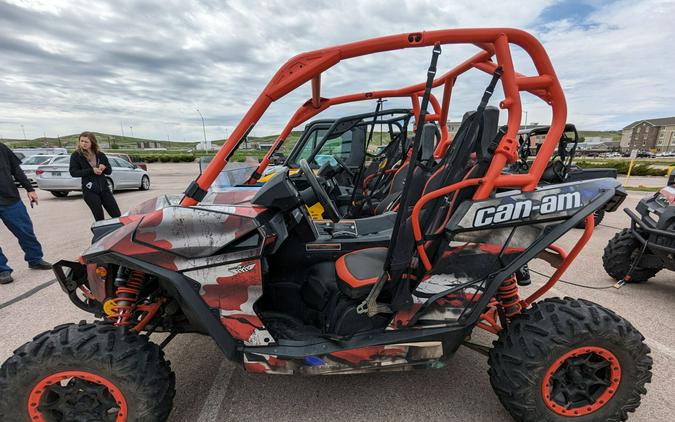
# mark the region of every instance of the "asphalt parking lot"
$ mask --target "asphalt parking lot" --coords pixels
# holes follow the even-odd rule
[[[247,374],[239,367],[227,361],[209,338],[196,335],[182,335],[168,345],[166,351],[177,377],[177,393],[170,421],[236,421],[240,420],[309,421],[343,420],[356,421],[407,421],[414,420],[443,421],[509,421],[509,416],[492,393],[487,374],[487,358],[463,347],[444,369],[385,374],[324,377],[285,377]],[[672,399],[672,387],[675,383],[675,306],[675,274],[664,270],[646,284],[626,286],[617,290],[602,268],[601,255],[607,242],[619,229],[628,226],[628,218],[622,211],[608,215],[563,279],[598,288],[611,287],[601,290],[584,289],[561,283],[554,288],[550,295],[582,297],[611,308],[633,323],[646,337],[654,359],[654,376],[642,405],[630,421],[671,421],[675,412],[675,403]],[[0,361],[4,361],[14,349],[35,335],[56,325],[90,318],[71,304],[53,280],[52,272],[28,270],[16,241],[4,226],[0,225],[1,244],[14,270],[15,283],[0,287]],[[94,219],[78,193],[65,198],[54,198],[47,192],[39,192],[40,205],[29,211],[48,260],[73,259],[87,246],[91,237],[89,227]],[[152,164],[149,169],[152,183],[150,192],[132,191],[115,193],[122,211],[145,199],[167,193],[180,193],[197,174],[197,164]],[[572,230],[559,243],[569,248],[581,234],[581,230]],[[632,208],[645,193],[631,192],[623,205]],[[666,180],[639,178],[629,184],[660,185]],[[490,337],[478,332],[474,341],[489,345]],[[534,265],[537,270],[549,274],[554,271],[545,265]],[[533,289],[543,278],[533,274]]]

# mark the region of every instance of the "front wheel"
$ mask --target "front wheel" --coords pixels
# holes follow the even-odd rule
[[[165,421],[170,412],[175,391],[175,377],[159,346],[148,341],[146,337],[131,332],[126,328],[105,324],[92,324],[81,323],[63,325],[39,335],[18,349],[0,368],[0,421],[62,421],[91,420],[111,422],[152,421]]]
[[[652,360],[649,347],[644,343],[644,337],[627,321],[604,307],[584,300],[551,298],[537,303],[517,317],[500,334],[489,356],[489,373],[492,386],[501,402],[517,421],[560,422],[623,421],[639,406],[642,395],[646,394],[645,384],[651,381]]]
[[[631,229],[625,228],[615,235],[608,243],[603,252],[602,260],[604,268],[608,275],[617,280],[624,280],[630,271],[629,282],[640,283],[645,282],[656,275],[660,270],[660,268],[643,267],[636,265],[631,269],[636,260],[640,257],[641,245],[632,233]]]
[[[141,184],[140,185],[139,190],[145,191],[150,189],[150,180],[148,176],[146,175],[144,175],[141,180]]]
[[[108,189],[111,193],[114,192],[114,183],[111,178],[107,177],[106,178],[106,182]]]

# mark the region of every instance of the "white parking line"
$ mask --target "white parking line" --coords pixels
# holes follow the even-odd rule
[[[215,422],[225,393],[234,367],[232,363],[226,360],[223,360],[219,367],[217,374],[209,391],[209,393],[199,414],[197,422]]]

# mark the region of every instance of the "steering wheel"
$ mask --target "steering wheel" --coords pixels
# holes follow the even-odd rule
[[[301,159],[299,162],[300,169],[304,174],[306,178],[317,198],[317,200],[322,206],[327,217],[334,222],[338,222],[341,218],[339,211],[319,182],[308,163],[305,159]]]

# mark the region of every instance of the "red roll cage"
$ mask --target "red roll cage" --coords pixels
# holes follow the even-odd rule
[[[433,87],[444,86],[441,103],[434,97],[429,98],[435,113],[428,114],[426,120],[438,120],[442,133],[440,153],[444,152],[450,142],[447,130],[447,120],[453,84],[459,75],[473,68],[492,74],[499,65],[503,69],[502,84],[505,97],[500,103],[500,108],[508,110],[507,133],[499,143],[489,168],[482,178],[464,180],[461,186],[449,186],[442,189],[447,193],[467,185],[478,185],[473,200],[485,200],[496,187],[512,187],[530,191],[535,188],[562,134],[566,121],[566,104],[563,92],[547,54],[541,44],[530,34],[521,30],[506,28],[486,28],[482,29],[453,29],[399,34],[366,40],[303,53],[292,58],[282,66],[257,98],[206,169],[188,190],[180,205],[193,206],[199,202],[191,192],[196,189],[206,191],[227,163],[227,159],[271,104],[311,80],[312,97],[298,108],[275,142],[270,151],[276,150],[293,128],[335,104],[389,97],[410,97],[414,114],[418,118],[420,110],[419,99],[424,89],[423,83],[399,89],[360,93],[330,98],[320,97],[321,74],[343,60],[376,53],[401,49],[450,44],[473,44],[480,48],[479,52],[449,71],[434,79]],[[517,135],[520,125],[522,109],[520,91],[530,92],[546,102],[552,109],[551,127],[528,173],[513,175],[501,174],[505,164],[517,161]],[[510,45],[518,45],[530,56],[537,72],[536,76],[527,76],[514,71]],[[416,210],[432,199],[429,194],[417,201]],[[257,171],[262,171],[268,165],[270,152],[259,165]]]

